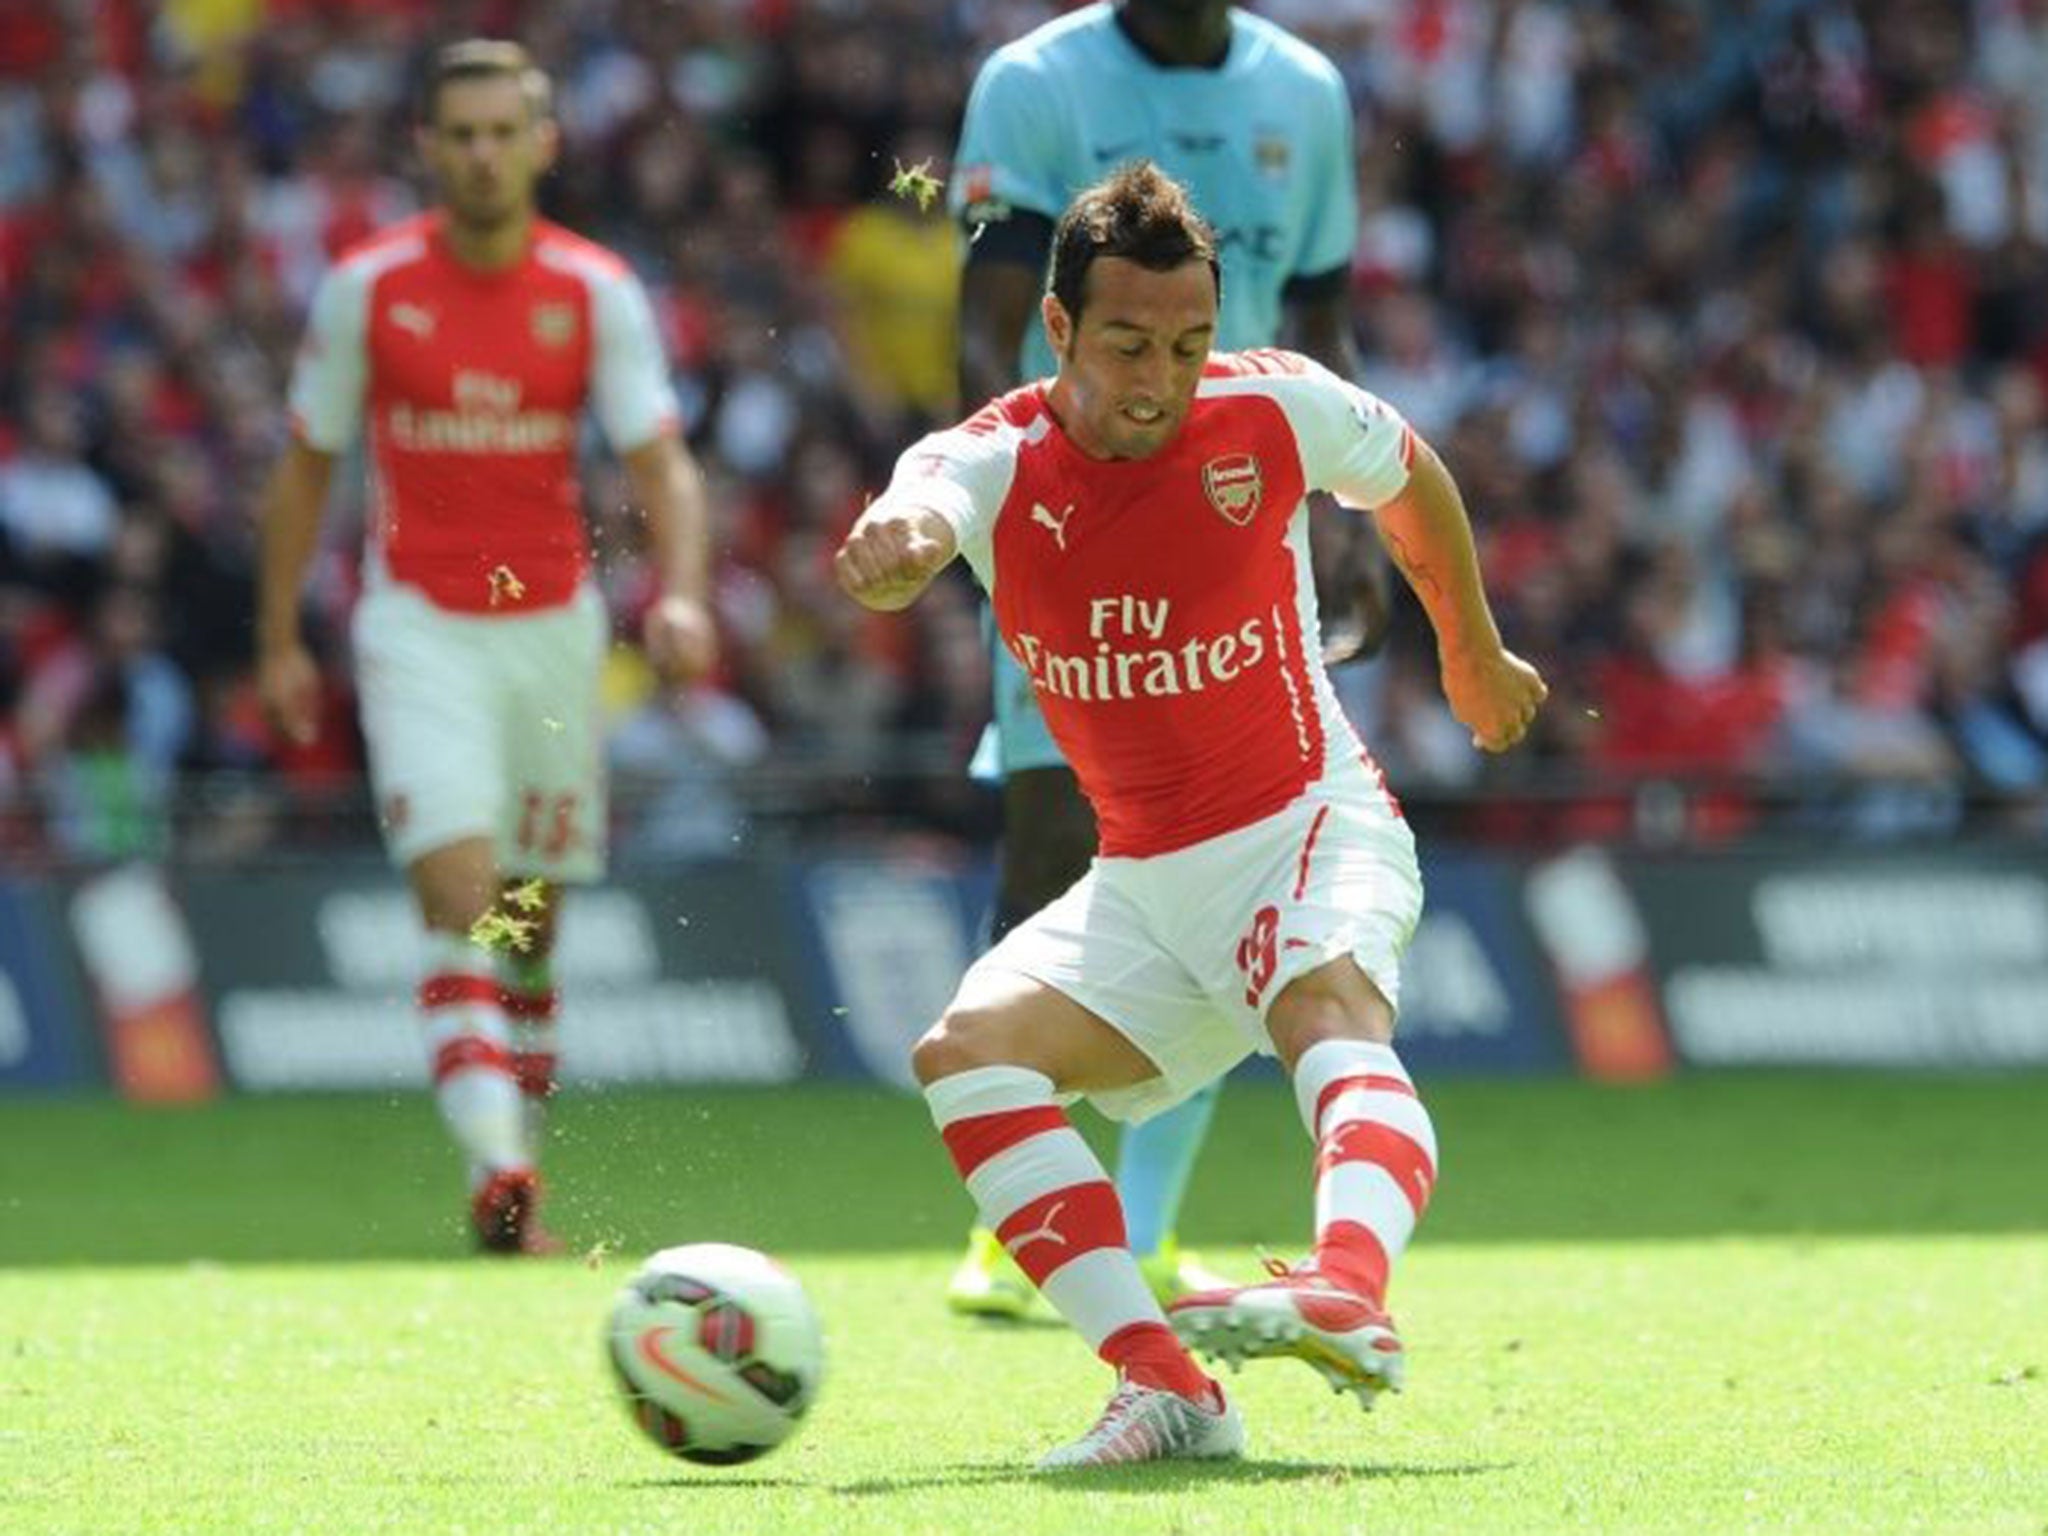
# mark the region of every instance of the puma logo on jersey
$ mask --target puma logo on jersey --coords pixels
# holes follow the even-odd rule
[[[1056,514],[1041,503],[1034,502],[1032,509],[1032,522],[1052,530],[1058,547],[1063,553],[1066,549],[1066,526],[1074,507],[1074,503],[1069,503]]]
[[[1056,1202],[1046,1213],[1045,1218],[1039,1227],[1005,1240],[1004,1246],[1014,1258],[1019,1256],[1024,1248],[1037,1241],[1050,1241],[1062,1247],[1068,1246],[1068,1239],[1055,1228],[1054,1224],[1066,1202]]]
[[[421,305],[401,301],[391,305],[386,314],[391,324],[410,333],[422,341],[432,338],[435,327],[435,317],[432,311]]]

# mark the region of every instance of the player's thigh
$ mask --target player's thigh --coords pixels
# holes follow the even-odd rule
[[[600,598],[586,586],[571,603],[546,613],[510,620],[498,652],[506,704],[500,724],[507,762],[508,792],[498,829],[501,865],[506,874],[563,883],[589,882],[602,874],[606,854],[608,811],[599,682],[609,628]]]
[[[1131,861],[1112,861],[1095,867],[1063,895],[1016,927],[970,969],[963,993],[979,973],[1016,972],[1054,989],[1115,1032],[1151,1066],[1140,1081],[1073,1085],[1112,1118],[1141,1120],[1182,1100],[1228,1070],[1252,1051],[1256,1038],[1220,1015],[1196,978],[1152,937],[1147,913],[1120,879]]]
[[[395,862],[409,867],[430,851],[469,839],[494,835],[507,797],[506,763],[499,730],[495,678],[471,622],[436,609],[423,595],[405,587],[387,587],[365,594],[352,619],[352,638],[359,706],[380,830]]]
[[[1402,957],[1421,913],[1423,893],[1411,832],[1376,785],[1320,786],[1276,816],[1174,856],[1177,867],[1157,870],[1164,904],[1180,903],[1168,920],[1167,941],[1223,1010],[1262,1037],[1262,1049],[1282,1045],[1268,1026],[1268,1011],[1280,1007],[1279,1030],[1291,1040],[1313,1017],[1326,1026],[1332,1010],[1348,1010],[1347,1021],[1331,1027],[1359,1038],[1386,1038],[1399,1005]]]
[[[960,1072],[991,1065],[1017,1066],[1044,1073],[1061,1093],[1133,1086],[1156,1075],[1157,1066],[1122,1034],[1063,992],[1020,972],[998,967],[975,967],[969,969],[940,1022],[915,1048],[913,1064],[920,1081],[929,1082]]]
[[[1266,1030],[1279,1060],[1290,1073],[1303,1053],[1327,1040],[1392,1041],[1396,1018],[1393,1007],[1353,955],[1346,953],[1290,980],[1282,987],[1266,1012]]]

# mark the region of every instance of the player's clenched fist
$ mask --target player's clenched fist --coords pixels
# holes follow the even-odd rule
[[[1534,666],[1497,644],[1470,650],[1446,650],[1442,660],[1442,681],[1446,697],[1456,718],[1472,731],[1474,744],[1490,752],[1507,751],[1522,739],[1549,690]]]
[[[643,647],[651,665],[675,682],[694,682],[708,675],[717,661],[717,627],[706,602],[669,593],[658,599],[649,609],[643,622]]]
[[[263,649],[258,661],[258,691],[263,708],[272,725],[295,745],[308,745],[317,737],[321,699],[321,683],[318,668],[302,644],[294,643]]]
[[[835,574],[843,590],[867,608],[892,612],[910,605],[955,553],[958,546],[951,526],[937,514],[918,507],[894,508],[878,504],[870,506],[861,516],[835,556]]]

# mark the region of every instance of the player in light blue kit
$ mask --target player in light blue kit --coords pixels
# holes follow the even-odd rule
[[[1148,157],[1183,185],[1218,236],[1223,273],[1216,351],[1285,343],[1349,379],[1356,374],[1346,294],[1357,223],[1351,105],[1338,71],[1322,54],[1276,25],[1216,0],[1123,0],[1072,12],[1001,48],[982,65],[970,96],[948,196],[969,237],[961,295],[960,370],[963,405],[970,407],[1057,368],[1037,316],[1054,225],[1074,195],[1123,161]],[[1097,842],[1093,814],[1043,723],[1024,672],[994,644],[994,719],[975,758],[975,776],[1002,782],[1004,830],[994,938],[1054,898],[1086,872]],[[1179,1247],[1174,1230],[1193,1164],[1215,1110],[1214,1087],[1123,1135],[1116,1174],[1131,1247],[1161,1302],[1215,1283]],[[1376,541],[1366,537],[1318,564],[1319,587],[1343,572],[1338,593],[1324,592],[1323,612],[1352,619],[1330,625],[1332,663],[1367,653],[1385,629],[1388,584]],[[991,1232],[976,1228],[947,1292],[956,1311],[1013,1318],[1030,1309],[1036,1293]],[[1329,529],[1351,528],[1353,519],[1314,519]]]

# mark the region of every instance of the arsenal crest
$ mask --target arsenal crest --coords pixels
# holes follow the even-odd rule
[[[567,303],[545,303],[534,306],[530,316],[531,332],[535,341],[550,347],[559,347],[568,343],[575,335],[577,319],[575,309]]]
[[[1212,506],[1227,520],[1237,526],[1247,526],[1259,508],[1262,492],[1262,478],[1257,459],[1249,453],[1237,453],[1210,460],[1203,467],[1202,475],[1205,492]]]

